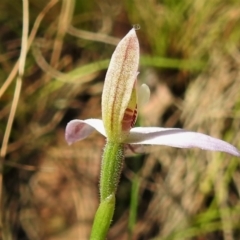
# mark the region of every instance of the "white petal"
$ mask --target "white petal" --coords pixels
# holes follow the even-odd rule
[[[70,145],[75,142],[78,141],[79,141],[89,136],[93,131],[93,130],[97,130],[99,132],[103,135],[106,136],[106,135],[102,120],[98,119],[88,119],[86,120],[73,120],[68,123],[66,127],[65,134],[65,138],[68,144]]]
[[[240,156],[240,151],[232,145],[222,140],[214,138],[204,134],[200,133],[187,131],[182,129],[172,128],[166,128],[148,127],[144,128],[140,127],[131,129],[128,139],[127,138],[126,143],[137,144],[144,144],[163,145],[181,148],[190,148],[197,147],[205,150],[218,151],[225,152],[236,156]]]

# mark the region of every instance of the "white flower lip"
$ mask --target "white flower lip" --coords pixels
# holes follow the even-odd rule
[[[138,127],[131,129],[128,138],[123,142],[127,145],[133,146],[133,150],[135,145],[162,145],[180,148],[195,148],[195,147],[206,150],[214,151],[218,151],[228,153],[240,157],[240,152],[237,148],[230,144],[222,140],[200,133],[188,131],[183,129],[175,128],[146,127]],[[94,129],[96,130],[106,137],[106,135],[103,124],[102,120],[98,119],[89,119],[85,120],[73,120],[69,122],[66,128],[66,132],[65,136],[68,143],[69,144],[79,141],[85,138],[92,133]]]

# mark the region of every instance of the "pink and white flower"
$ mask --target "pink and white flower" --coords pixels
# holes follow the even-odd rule
[[[138,72],[139,58],[139,43],[136,34],[135,29],[132,29],[118,44],[112,56],[105,80],[102,97],[102,120],[98,119],[74,120],[70,121],[67,125],[65,135],[66,141],[70,144],[83,139],[90,135],[95,129],[106,137],[108,142],[114,142],[126,144],[131,150],[140,149],[142,145],[163,145],[181,148],[192,148],[196,147],[206,150],[225,152],[240,157],[240,151],[232,145],[224,141],[201,133],[189,131],[183,129],[175,128],[145,127],[133,127],[137,118],[137,109],[139,100],[138,92],[136,86]],[[146,85],[142,85],[142,90],[148,95],[149,90]],[[141,98],[145,98],[144,94]]]

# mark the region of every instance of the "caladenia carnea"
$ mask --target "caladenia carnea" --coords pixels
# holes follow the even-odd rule
[[[149,88],[144,84],[138,91],[137,86],[137,80],[139,60],[139,43],[136,34],[135,29],[132,29],[118,44],[112,56],[105,80],[102,97],[102,119],[72,120],[67,125],[65,135],[66,141],[70,144],[83,139],[96,130],[106,137],[106,145],[103,153],[100,180],[100,204],[95,216],[90,239],[99,240],[105,239],[113,216],[115,205],[115,196],[122,168],[122,165],[126,148],[130,149],[134,152],[140,152],[143,145],[164,145],[181,148],[190,148],[197,147],[206,150],[225,152],[240,157],[240,151],[232,145],[226,142],[201,133],[193,132],[177,128],[143,127],[139,127],[133,128],[137,117],[137,108],[140,102],[149,97]],[[140,99],[138,95],[139,91],[142,94]]]

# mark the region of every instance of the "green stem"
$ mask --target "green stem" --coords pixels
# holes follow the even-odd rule
[[[124,157],[124,145],[121,143],[107,142],[104,151],[102,161],[100,183],[100,204],[97,211],[95,216],[93,225],[90,240],[102,240],[106,239],[106,237],[113,215],[115,207],[115,195],[117,188],[122,168],[122,165]]]
[[[124,145],[120,143],[107,142],[104,151],[102,161],[101,171],[100,184],[100,198],[101,202],[103,201],[112,194],[116,195],[115,194],[118,184],[122,168],[122,165],[124,157]]]

